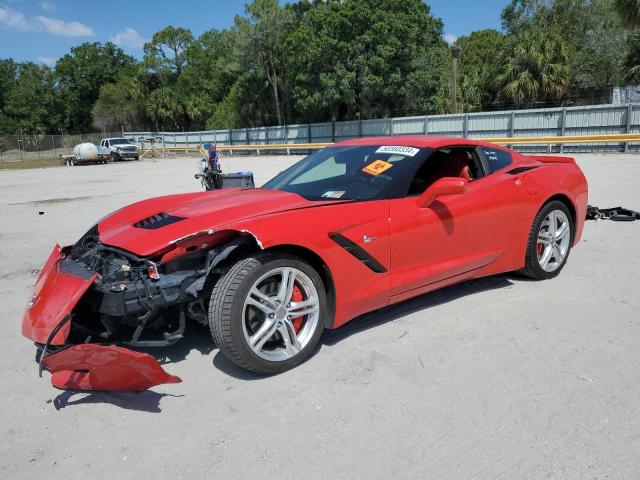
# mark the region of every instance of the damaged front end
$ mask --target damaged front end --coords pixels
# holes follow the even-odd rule
[[[166,248],[150,257],[142,258],[123,250],[102,244],[95,226],[74,245],[62,248],[56,245],[36,282],[33,297],[26,310],[22,325],[22,334],[35,342],[40,351],[40,366],[52,372],[52,384],[57,387],[84,390],[119,390],[138,391],[163,383],[177,383],[180,379],[167,374],[152,356],[116,346],[120,344],[132,347],[160,347],[172,345],[183,337],[187,318],[207,325],[208,293],[215,280],[216,267],[239,248],[249,246],[252,237],[233,231],[214,232],[204,231],[171,242]]]

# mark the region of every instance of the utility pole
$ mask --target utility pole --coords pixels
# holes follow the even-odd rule
[[[461,56],[462,50],[459,45],[453,44],[451,47],[452,58],[451,75],[451,100],[453,113],[458,113],[457,100],[457,72],[458,60]]]

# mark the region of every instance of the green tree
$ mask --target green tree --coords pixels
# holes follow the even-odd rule
[[[123,128],[134,129],[142,123],[145,115],[144,100],[147,92],[137,76],[131,75],[123,75],[114,83],[108,83],[101,87],[99,97],[92,109],[93,124],[100,129],[108,131],[115,131]]]
[[[497,79],[498,83],[501,87],[499,94],[501,100],[512,103],[518,106],[533,107],[536,103],[550,100],[559,101],[566,93],[570,84],[571,74],[566,49],[560,39],[551,37],[545,32],[536,32],[525,30],[515,36],[509,37],[506,42],[502,57],[503,66]]]
[[[628,51],[626,55],[623,67],[625,81],[633,82],[635,83],[640,82],[640,29],[635,29],[630,33],[628,40]]]
[[[14,134],[22,132],[42,134],[55,132],[60,124],[60,116],[61,106],[55,90],[56,80],[53,72],[49,67],[28,62],[17,65],[15,81],[11,89],[5,93],[4,103],[2,111],[11,121],[4,125],[10,130],[4,132]]]
[[[144,48],[145,56],[144,54],[145,63],[150,70],[165,74],[169,74],[179,76],[186,63],[186,57],[185,53],[193,41],[193,35],[188,29],[169,26],[154,34],[150,42],[145,43]]]
[[[459,77],[461,101],[467,111],[488,107],[497,98],[498,88],[496,81],[500,67],[500,58],[505,42],[505,36],[496,30],[488,29],[475,32],[457,39],[456,43],[462,50],[459,66]]]
[[[429,6],[418,0],[347,0],[318,3],[304,13],[300,24],[289,36],[285,44],[288,75],[294,104],[305,120],[369,118],[407,112],[424,113],[443,107],[442,85],[448,78],[448,49],[442,38],[442,22],[430,15]]]
[[[55,71],[58,82],[59,97],[64,105],[63,117],[65,130],[76,132],[82,132],[91,131],[93,119],[91,111],[100,94],[100,88],[105,84],[115,82],[119,76],[135,69],[135,60],[111,43],[102,44],[98,43],[85,43],[71,49],[71,53],[65,55],[56,64]]]
[[[625,25],[629,28],[636,28],[640,27],[640,0],[614,0],[615,7],[619,13],[622,20]]]
[[[284,57],[281,52],[281,47],[293,24],[295,17],[290,9],[281,7],[277,0],[254,0],[245,6],[247,17],[235,17],[235,27],[239,34],[240,47],[244,52],[243,59],[246,68],[250,70],[255,69],[258,75],[264,76],[271,89],[273,109],[278,126],[284,124],[283,92],[284,88],[282,74]]]

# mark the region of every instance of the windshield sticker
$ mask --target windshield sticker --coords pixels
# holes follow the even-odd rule
[[[421,150],[413,147],[401,146],[380,146],[376,152],[376,153],[397,154],[406,156],[413,157]]]
[[[376,160],[363,168],[362,171],[368,174],[376,176],[380,174],[393,167],[393,164],[382,160]]]
[[[328,191],[323,194],[322,193],[322,198],[333,199],[338,199],[342,197],[345,193],[345,191]]]

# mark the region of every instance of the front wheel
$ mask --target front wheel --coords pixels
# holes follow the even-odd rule
[[[262,374],[277,374],[293,368],[308,358],[317,344],[324,328],[324,319],[327,313],[327,301],[323,283],[316,270],[297,257],[262,253],[240,260],[225,272],[213,287],[209,307],[209,325],[214,340],[223,354],[240,367]]]
[[[119,160],[119,156],[114,152],[111,152],[110,157],[112,163],[114,163]]]
[[[565,265],[569,255],[574,236],[572,216],[566,205],[559,201],[552,201],[543,206],[535,218],[529,235],[526,253],[525,266],[521,272],[525,275],[538,280],[550,279],[557,276]]]

